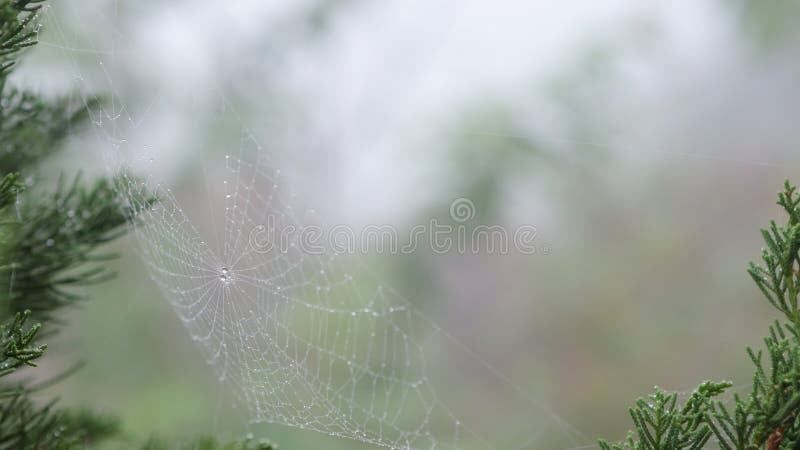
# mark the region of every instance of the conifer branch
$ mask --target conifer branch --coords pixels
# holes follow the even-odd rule
[[[101,179],[89,187],[84,186],[78,176],[69,185],[62,180],[54,193],[46,195],[46,201],[34,202],[20,210],[21,219],[13,234],[12,244],[8,246],[5,252],[10,262],[0,269],[0,273],[5,272],[7,276],[1,278],[10,280],[7,289],[0,290],[0,299],[3,291],[8,293],[4,307],[8,314],[24,309],[32,310],[37,317],[50,319],[54,310],[82,299],[70,287],[102,282],[113,276],[113,272],[102,262],[114,256],[110,254],[98,254],[94,251],[101,245],[117,238],[125,232],[124,225],[131,220],[133,211],[127,206],[128,199],[123,200],[114,180]],[[156,200],[146,196],[139,201],[146,208]]]
[[[762,251],[762,265],[750,262],[748,272],[768,302],[783,314],[786,323],[775,321],[764,341],[764,350],[756,351],[748,347],[746,351],[754,366],[752,390],[745,398],[735,393],[732,408],[712,399],[729,387],[729,383],[704,382],[680,410],[675,405],[676,395],[665,395],[657,389],[648,402],[640,399],[631,411],[636,433],[630,432],[627,442],[611,445],[602,440],[598,443],[603,450],[639,449],[662,450],[701,448],[713,436],[721,450],[764,450],[796,449],[800,444],[800,309],[797,304],[800,290],[800,193],[787,180],[777,199],[789,219],[782,226],[771,220],[769,227],[761,232],[766,246]]]
[[[266,440],[258,440],[248,436],[243,439],[234,441],[227,443],[221,443],[213,437],[206,437],[197,439],[177,446],[171,442],[154,438],[148,441],[142,448],[142,450],[279,450],[275,445]]]
[[[15,63],[15,58],[20,51],[37,43],[36,37],[38,30],[33,24],[44,0],[0,0],[0,77],[3,81]]]

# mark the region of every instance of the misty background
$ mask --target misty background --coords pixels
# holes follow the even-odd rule
[[[390,255],[373,260],[378,275],[476,353],[581,433],[571,447],[593,444],[596,438],[621,439],[630,427],[626,407],[655,386],[685,393],[705,379],[728,379],[745,392],[753,371],[743,348],[758,345],[774,315],[744,271],[748,260],[758,257],[761,245],[758,229],[780,214],[773,201],[785,178],[799,182],[800,34],[794,26],[800,7],[793,1],[760,2],[753,0],[650,2],[607,0],[591,2],[446,1],[366,2],[357,0],[128,2],[121,0],[57,1],[43,13],[40,41],[13,78],[46,93],[103,94],[107,99],[103,131],[77,132],[68,152],[49,163],[48,173],[77,169],[102,177],[110,154],[129,154],[133,169],[171,185],[178,200],[202,209],[204,200],[194,194],[213,178],[207,156],[239,150],[245,127],[289,178],[293,189],[329,223],[394,224],[403,229],[447,214],[451,201],[464,196],[475,204],[479,224],[536,225],[538,242],[550,251],[533,255]],[[131,241],[115,244],[117,280],[86,289],[90,299],[71,314],[64,341],[52,353],[87,361],[84,368],[55,387],[64,404],[91,406],[120,416],[132,443],[151,434],[188,437],[204,432],[232,438],[250,432],[277,442],[282,449],[374,447],[275,425],[249,425],[214,377],[166,301],[150,281]],[[531,448],[565,448],[542,437]],[[45,360],[54,373],[64,368],[57,357]],[[483,412],[477,395],[474,411],[502,416],[503,411]]]

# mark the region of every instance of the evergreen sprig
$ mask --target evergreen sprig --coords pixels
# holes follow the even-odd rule
[[[0,100],[0,167],[11,172],[18,172],[31,169],[40,161],[58,151],[60,147],[59,143],[88,119],[101,101],[98,97],[85,100],[69,96],[46,101],[35,93],[6,85],[5,80],[0,74],[0,90],[3,94]]]
[[[278,450],[275,445],[266,440],[256,439],[251,436],[248,436],[243,439],[225,443],[221,443],[216,439],[212,437],[204,437],[182,444],[176,445],[172,442],[154,438],[150,439],[141,450]]]
[[[69,450],[85,448],[96,442],[114,435],[120,430],[116,421],[81,411],[77,413],[55,410],[56,400],[51,400],[42,407],[31,400],[32,391],[20,387],[16,389],[3,392],[3,400],[0,405],[0,450],[35,449],[60,449]]]
[[[19,52],[25,48],[36,44],[37,28],[33,23],[44,0],[0,0],[0,77],[5,77],[16,62],[15,58]]]
[[[668,395],[657,389],[648,402],[640,398],[630,411],[636,432],[630,432],[626,442],[611,445],[601,439],[599,443],[602,450],[640,449],[658,450],[700,449],[713,437],[720,448],[726,450],[772,450],[800,448],[800,309],[797,304],[800,290],[800,192],[786,180],[783,191],[778,195],[778,203],[789,218],[783,226],[773,221],[762,233],[765,244],[761,257],[763,265],[750,262],[748,271],[767,301],[784,315],[786,324],[776,320],[764,341],[764,350],[755,351],[748,347],[747,352],[755,367],[751,392],[745,397],[734,394],[732,407],[712,399],[730,387],[730,383],[704,382],[682,407],[678,408],[676,394]]]
[[[38,162],[57,151],[61,147],[57,145],[78,125],[84,123],[102,99],[97,97],[84,99],[67,96],[52,100],[46,100],[36,93],[8,85],[7,80],[22,50],[37,43],[39,25],[38,16],[45,0],[0,0],[0,168],[10,173],[30,169]]]
[[[24,185],[20,180],[18,173],[6,173],[0,180],[0,210],[3,210],[15,202],[19,193],[24,189]]]
[[[634,407],[630,408],[629,413],[636,427],[637,435],[630,432],[626,442],[612,445],[602,440],[598,443],[603,450],[621,450],[625,449],[646,450],[697,450],[703,448],[713,435],[712,429],[708,424],[708,416],[713,407],[711,399],[723,393],[732,384],[728,382],[717,383],[704,381],[692,394],[683,406],[679,406],[676,393],[668,394],[656,387],[654,392],[646,399],[639,398]]]
[[[35,172],[39,162],[58,151],[67,137],[88,118],[100,100],[45,99],[36,93],[9,86],[7,80],[22,50],[36,43],[38,30],[37,15],[44,0],[0,0],[0,450],[37,449],[83,449],[119,434],[121,427],[116,420],[84,410],[58,410],[55,398],[44,402],[32,400],[43,388],[59,380],[61,376],[39,384],[10,374],[35,366],[38,359],[44,357],[47,346],[39,342],[45,336],[53,336],[55,328],[49,322],[58,322],[59,309],[82,298],[73,287],[108,280],[113,274],[104,262],[115,255],[98,252],[99,247],[123,235],[127,225],[156,202],[141,182],[127,173],[86,184],[80,176],[61,179],[52,191],[29,187],[22,179]],[[203,439],[178,447],[165,441],[151,440],[143,445],[146,450],[177,448],[217,450],[275,450],[273,444],[249,438],[222,445],[213,439]]]
[[[46,201],[40,201],[21,207],[19,225],[14,228],[12,244],[6,247],[5,254],[11,261],[0,274],[5,272],[7,276],[0,279],[9,279],[8,293],[4,306],[6,311],[12,313],[24,308],[32,310],[38,318],[51,319],[56,309],[79,300],[81,296],[71,291],[69,287],[98,283],[109,279],[114,274],[103,262],[115,256],[110,254],[98,254],[94,251],[101,245],[119,237],[125,232],[124,226],[132,217],[132,211],[123,200],[114,180],[100,179],[90,186],[85,186],[78,175],[69,185],[62,180],[54,192],[45,196]],[[145,207],[151,205],[155,200],[149,197],[139,200]]]
[[[35,366],[34,361],[43,355],[46,345],[36,345],[34,341],[41,328],[41,324],[37,324],[26,326],[30,315],[30,311],[26,311],[21,313],[17,313],[11,322],[0,324],[0,348],[2,352],[0,356],[0,377],[8,375],[14,372],[19,367],[24,365]]]
[[[36,389],[28,387],[23,383],[7,381],[7,377],[23,366],[35,367],[35,360],[42,357],[47,346],[37,344],[36,339],[41,328],[40,324],[29,324],[30,310],[16,314],[12,320],[0,326],[0,418],[0,450],[11,449],[70,449],[77,448],[111,435],[119,429],[115,421],[83,411],[73,413],[54,410],[55,400],[51,400],[43,406],[39,406],[30,398]]]
[[[798,268],[798,249],[800,249],[800,198],[795,187],[786,181],[784,192],[779,194],[778,204],[783,207],[789,217],[788,223],[784,226],[778,225],[772,220],[769,228],[761,230],[766,246],[762,252],[763,266],[750,262],[749,272],[759,288],[767,299],[773,306],[786,315],[788,320],[796,325],[800,324],[800,310],[798,310]]]

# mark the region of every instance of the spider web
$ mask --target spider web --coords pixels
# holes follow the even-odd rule
[[[150,186],[161,200],[151,210],[140,204],[130,205],[141,211],[134,232],[152,276],[223,384],[247,408],[250,421],[282,424],[397,449],[446,448],[509,448],[509,436],[501,447],[458,416],[439,396],[441,386],[434,378],[453,374],[432,374],[457,351],[503,389],[521,390],[452,338],[403,296],[377,280],[359,259],[331,251],[321,254],[309,254],[292,235],[284,247],[264,251],[253,243],[252,231],[262,229],[270,216],[278,220],[277,227],[302,226],[315,213],[295,206],[294,195],[286,188],[279,170],[270,165],[268,156],[250,136],[237,153],[219,156],[224,172],[216,198],[209,201],[206,212],[224,216],[220,229],[199,230],[171,190],[158,184]],[[527,399],[527,417],[537,428],[514,445],[524,448],[539,441],[559,440],[567,447],[586,439],[551,411],[533,399]],[[133,202],[141,198],[142,182],[129,177],[125,186],[126,197]],[[203,238],[217,233],[225,237],[220,240]],[[466,375],[450,380],[455,383],[466,381]]]
[[[102,155],[110,174],[124,174],[120,190],[129,206],[140,213],[132,228],[148,271],[227,390],[246,410],[251,422],[281,424],[396,449],[537,448],[545,444],[565,448],[587,443],[587,439],[552,411],[445,332],[411,302],[373,276],[363,260],[331,251],[316,255],[302,250],[295,239],[268,252],[254,246],[251,235],[273,217],[279,227],[303,225],[319,219],[299,200],[266,149],[241,119],[234,119],[234,134],[203,158],[205,199],[199,202],[197,193],[171,187],[154,167],[168,159],[129,139],[149,118],[149,106],[136,113],[127,107],[116,87],[113,65],[120,56],[114,44],[95,46],[65,32],[57,16],[47,13],[46,20],[55,30],[42,43],[61,52],[69,59],[80,97],[88,105],[97,89],[86,70],[86,54],[95,65],[94,75],[111,98],[92,119],[92,132],[103,148]],[[457,386],[479,386],[487,392],[473,392],[483,402],[478,410],[465,410],[476,405]],[[160,201],[150,209],[142,202],[141,191],[153,191]],[[224,108],[233,108],[220,92]],[[137,178],[126,173],[145,174],[145,179]]]
[[[284,247],[263,251],[252,243],[252,231],[261,229],[271,216],[278,221],[277,227],[302,226],[314,212],[296,207],[279,171],[270,164],[268,156],[250,136],[237,153],[220,156],[218,163],[225,168],[217,196],[209,202],[208,211],[224,216],[220,229],[198,230],[171,190],[155,185],[161,201],[151,210],[142,207],[135,233],[153,278],[176,311],[219,378],[247,409],[251,421],[283,424],[391,448],[406,449],[439,448],[509,448],[509,436],[501,447],[458,416],[439,396],[441,386],[430,374],[454,352],[459,352],[504,389],[520,390],[457,342],[402,296],[373,277],[361,261],[332,251],[319,255],[304,251],[294,235]],[[560,439],[565,447],[586,439],[549,410],[531,399],[527,404],[527,417],[538,429],[514,445],[524,448],[541,440]],[[141,187],[138,180],[130,179],[128,199],[138,199]],[[222,240],[206,240],[203,235],[224,235]]]
[[[300,250],[293,240],[285,251],[259,252],[248,241],[248,231],[265,223],[267,214],[273,213],[286,222],[297,223],[293,209],[282,196],[278,171],[258,160],[254,163],[227,155],[226,171],[234,180],[224,180],[225,239],[221,254],[213,250],[197,233],[172,197],[147,216],[137,232],[152,274],[216,372],[249,409],[252,420],[281,423],[394,448],[459,448],[459,435],[466,432],[452,413],[438,400],[425,371],[425,342],[438,331],[434,328],[421,333],[414,330],[425,320],[406,302],[381,285],[357,280],[342,268],[337,254],[313,257]],[[447,437],[435,436],[430,427],[435,420],[437,427]]]

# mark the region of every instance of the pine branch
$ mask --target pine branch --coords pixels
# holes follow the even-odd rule
[[[629,411],[636,429],[636,435],[630,433],[627,442],[612,445],[600,439],[599,446],[604,450],[623,450],[627,449],[640,450],[701,450],[713,435],[713,431],[708,422],[709,415],[713,408],[711,399],[723,393],[732,384],[727,382],[716,383],[706,382],[698,387],[685,404],[679,406],[677,402],[677,394],[667,394],[656,387],[654,393],[649,396],[647,400],[640,398]]]
[[[173,443],[155,438],[153,438],[142,447],[142,450],[278,450],[277,446],[265,440],[257,440],[249,436],[244,439],[222,444],[214,438],[208,437],[202,438],[177,446]]]
[[[0,384],[0,450],[33,448],[37,449],[52,448],[59,449],[76,448],[110,435],[116,432],[118,428],[116,422],[82,411],[74,414],[54,411],[55,400],[38,407],[30,398],[32,391],[23,384],[3,380]],[[25,366],[35,367],[35,361],[43,356],[46,346],[36,344],[35,340],[41,328],[39,324],[29,325],[30,311],[16,314],[14,318],[0,326],[0,379]]]
[[[85,103],[79,99],[65,97],[50,101],[45,101],[33,92],[23,91],[13,87],[6,87],[0,78],[0,172],[10,173],[28,170],[42,160],[58,151],[63,140],[86,122],[92,112],[101,103],[101,99],[92,99]]]
[[[4,80],[11,68],[15,63],[15,59],[21,50],[36,44],[37,27],[33,23],[36,18],[44,0],[0,0],[0,79]]]
[[[104,262],[115,255],[95,253],[98,247],[121,236],[125,231],[124,227],[137,211],[128,206],[131,201],[122,197],[117,185],[118,181],[101,179],[88,188],[82,185],[78,176],[69,184],[61,182],[55,192],[45,195],[43,199],[33,201],[20,212],[21,219],[5,252],[8,262],[0,270],[0,279],[8,279],[8,287],[0,292],[8,292],[3,304],[5,315],[28,309],[41,319],[52,319],[54,310],[82,299],[71,287],[104,282],[114,275]],[[149,207],[156,199],[144,197],[138,200],[139,208]]]
[[[26,191],[18,173],[33,171],[38,163],[59,149],[62,142],[78,124],[85,122],[98,100],[77,103],[66,97],[50,102],[33,93],[7,86],[7,79],[22,50],[36,43],[38,26],[35,21],[43,0],[0,0],[0,281],[0,374],[0,449],[73,449],[84,448],[118,433],[120,427],[116,421],[85,411],[57,411],[54,399],[41,406],[31,398],[50,383],[60,380],[61,376],[36,386],[14,376],[11,382],[7,376],[25,367],[35,367],[36,361],[43,356],[46,346],[39,343],[41,324],[31,324],[29,319],[57,320],[57,310],[82,298],[72,287],[108,280],[113,274],[103,262],[114,255],[97,253],[97,248],[125,233],[125,226],[156,201],[146,190],[141,182],[124,173],[111,180],[104,179],[85,185],[77,175],[69,184],[62,178],[54,192]],[[272,445],[248,439],[223,446],[212,440],[203,440],[190,447],[226,450],[274,450]]]
[[[16,202],[18,194],[24,190],[24,185],[19,179],[19,175],[15,173],[8,173],[0,179],[0,210],[4,209]]]
[[[8,375],[12,373],[22,366],[35,366],[34,361],[43,355],[46,345],[35,345],[34,341],[41,328],[41,324],[27,325],[28,320],[30,316],[30,310],[25,312],[16,314],[14,318],[7,323],[0,325],[0,349],[2,349],[2,355],[0,355],[0,377]]]
[[[666,449],[702,448],[711,436],[715,437],[720,448],[727,450],[772,450],[800,448],[800,307],[797,302],[800,288],[800,193],[787,181],[778,197],[778,203],[789,218],[783,226],[771,221],[769,227],[761,231],[765,244],[762,254],[762,265],[750,262],[748,272],[768,302],[782,313],[787,323],[776,321],[769,329],[769,335],[764,339],[765,351],[747,348],[747,352],[755,367],[751,392],[745,397],[734,395],[732,408],[711,399],[729,387],[729,383],[703,383],[680,411],[675,406],[675,395],[667,395],[658,390],[650,398],[650,403],[640,399],[631,411],[637,434],[630,433],[626,443],[611,445],[601,440],[599,444],[602,450],[641,449]]]
[[[35,44],[39,25],[33,25],[44,0],[0,0],[0,173],[8,173],[24,171],[60,149],[60,142],[90,117],[90,113],[103,101],[99,97],[85,101],[79,98],[64,97],[51,101],[45,101],[39,94],[7,86],[6,81],[22,50]]]

